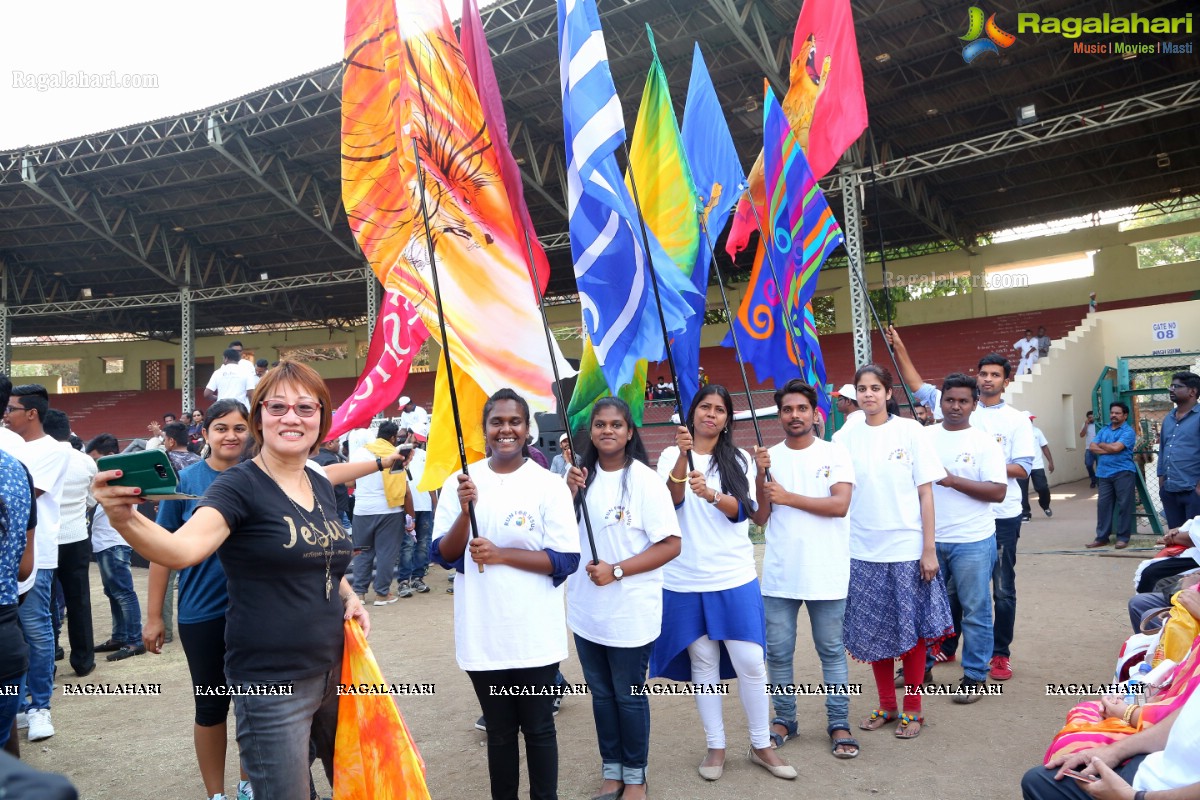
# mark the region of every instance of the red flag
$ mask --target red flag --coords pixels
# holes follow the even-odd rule
[[[538,239],[524,199],[521,173],[508,145],[508,131],[501,97],[476,0],[464,0],[461,24],[460,41],[467,68],[475,86],[486,123],[490,130],[492,145],[498,155],[503,183],[518,227],[527,234],[533,255],[533,266],[539,279],[539,287],[543,295],[547,287],[550,269],[546,255]]]
[[[866,127],[868,121],[861,69],[849,0],[807,0],[802,7],[794,35],[788,90],[782,105],[797,141],[804,151],[815,179],[823,178]],[[728,239],[727,250],[731,255],[745,248],[751,234],[758,228],[747,198],[742,198]],[[750,175],[750,195],[765,225],[766,212],[761,152]]]

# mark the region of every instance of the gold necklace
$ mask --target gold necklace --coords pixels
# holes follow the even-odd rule
[[[329,525],[321,504],[305,468],[303,473],[315,505],[320,514],[323,525],[324,538],[318,537],[325,560],[325,598],[327,602],[331,597],[332,588],[331,569],[332,550]],[[269,476],[285,496],[296,511],[301,520],[304,520],[304,512],[286,491],[272,473],[264,454],[261,458],[263,467]]]

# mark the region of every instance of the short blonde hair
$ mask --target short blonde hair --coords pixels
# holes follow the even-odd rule
[[[324,381],[316,371],[301,362],[284,360],[275,367],[269,370],[262,376],[253,393],[251,400],[251,433],[260,450],[263,444],[262,427],[262,402],[273,393],[281,383],[290,383],[318,401],[321,407],[319,416],[320,420],[318,435],[310,452],[315,452],[321,442],[325,441],[332,424],[332,402],[330,393]]]

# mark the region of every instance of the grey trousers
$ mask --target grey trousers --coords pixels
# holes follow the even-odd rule
[[[375,568],[374,586],[376,595],[388,595],[399,557],[402,537],[406,535],[404,529],[404,515],[402,512],[376,515],[354,515],[353,536],[354,546],[361,551],[353,560],[351,567],[352,573],[352,587],[357,594],[364,594],[370,581],[372,561]]]

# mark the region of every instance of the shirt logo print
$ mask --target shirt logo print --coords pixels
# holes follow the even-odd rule
[[[825,465],[816,469],[815,477],[828,479],[831,474],[831,466]]]
[[[903,448],[898,448],[889,454],[888,459],[890,461],[895,461],[906,464],[911,464],[911,457],[908,451]]]
[[[954,458],[954,463],[959,464],[969,465],[974,462],[971,452],[961,452]]]
[[[630,513],[628,509],[620,505],[616,505],[607,510],[604,516],[605,521],[610,521],[627,524],[632,524],[630,520]]]
[[[534,527],[534,522],[533,515],[525,511],[518,510],[509,514],[505,521],[504,525],[533,531]]]

